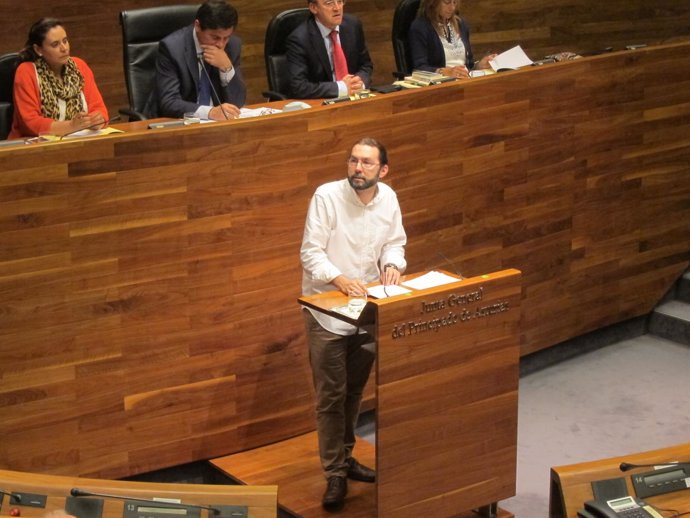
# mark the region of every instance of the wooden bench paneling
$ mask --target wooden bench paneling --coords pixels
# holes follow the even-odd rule
[[[611,54],[350,103],[257,119],[165,130],[133,132],[96,139],[0,149],[0,467],[112,478],[240,451],[313,430],[313,398],[298,299],[301,283],[299,250],[308,202],[318,184],[345,176],[345,155],[353,141],[369,133],[388,145],[391,159],[390,185],[398,192],[408,236],[409,271],[450,268],[445,255],[468,277],[512,267],[523,271],[521,353],[527,354],[606,325],[648,313],[690,262],[690,43]]]

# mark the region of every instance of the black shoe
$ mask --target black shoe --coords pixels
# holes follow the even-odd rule
[[[329,511],[336,511],[343,507],[347,490],[347,480],[343,477],[330,477],[327,481],[327,487],[322,500],[322,504],[323,508]]]
[[[375,471],[372,469],[361,464],[353,458],[348,459],[348,466],[347,477],[354,480],[371,483],[375,482]]]

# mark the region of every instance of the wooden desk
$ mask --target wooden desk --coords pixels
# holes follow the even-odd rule
[[[690,443],[666,448],[612,458],[551,468],[551,484],[549,514],[549,518],[577,518],[577,511],[583,508],[584,502],[593,498],[591,482],[597,480],[603,480],[624,477],[630,496],[635,494],[630,475],[651,471],[652,467],[640,468],[621,473],[619,467],[622,462],[626,462],[634,464],[660,464],[671,461],[685,462],[690,460]],[[652,497],[643,498],[647,502],[662,509],[675,509],[682,513],[690,510],[690,490],[683,490]],[[672,513],[660,513],[665,516],[672,516]]]
[[[0,470],[0,488],[10,493],[27,493],[44,497],[44,507],[30,506],[23,502],[13,503],[9,496],[0,495],[0,514],[9,516],[11,508],[18,508],[23,518],[43,518],[48,513],[66,509],[70,499],[77,503],[84,498],[71,499],[70,492],[74,487],[88,492],[149,500],[154,498],[169,499],[182,504],[209,506],[240,506],[247,512],[247,518],[277,518],[277,486],[249,486],[151,483],[141,482],[102,480]],[[88,500],[97,499],[102,500],[103,505],[102,518],[123,518],[125,502],[121,499],[109,498],[88,497]],[[201,518],[210,518],[215,515],[207,510],[200,510]],[[143,507],[149,505],[144,502],[136,502]]]
[[[345,176],[345,158],[353,141],[367,134],[388,145],[391,164],[387,181],[398,194],[408,237],[408,270],[453,269],[438,252],[449,258],[466,277],[513,267],[522,271],[520,349],[524,355],[615,322],[648,313],[690,262],[690,43],[610,54],[293,113],[190,127],[136,131],[96,139],[0,149],[0,464],[7,468],[116,478],[181,463],[226,455],[314,430],[312,391],[301,317],[295,304],[301,285],[299,250],[309,200],[318,185]]]

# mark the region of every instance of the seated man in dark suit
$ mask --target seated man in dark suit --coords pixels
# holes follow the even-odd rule
[[[240,69],[240,58],[241,40],[233,34],[238,20],[237,10],[223,0],[208,0],[200,6],[193,25],[180,29],[161,40],[157,59],[156,90],[158,116],[181,118],[185,112],[194,112],[202,119],[222,120],[236,118],[239,114],[239,108],[245,104],[246,88]]]
[[[291,93],[294,98],[328,98],[348,96],[369,86],[373,70],[373,66],[366,45],[362,25],[356,17],[344,14],[344,0],[308,0],[308,6],[313,16],[296,28],[290,35],[286,43],[286,55],[289,68]]]

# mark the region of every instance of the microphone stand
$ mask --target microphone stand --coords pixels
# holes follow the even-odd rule
[[[208,79],[211,90],[218,104],[221,108],[221,112],[222,112],[226,120],[229,120],[227,115],[225,111],[222,107],[222,103],[218,94],[215,88],[208,72],[205,66],[205,63],[201,54],[197,54],[197,58],[200,66],[207,79]]]

